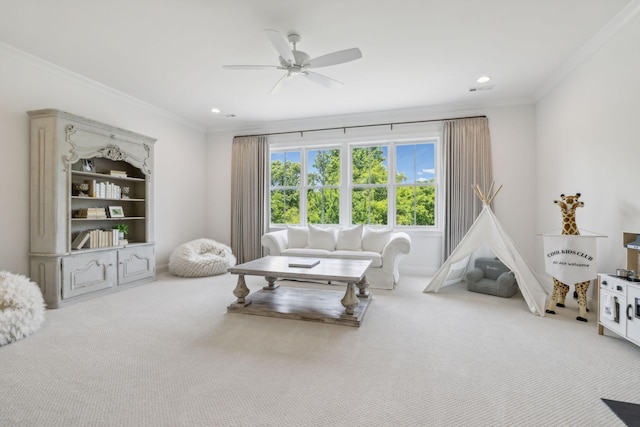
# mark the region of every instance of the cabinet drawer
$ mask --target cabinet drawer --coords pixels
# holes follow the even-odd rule
[[[62,300],[91,292],[116,286],[117,274],[116,254],[113,252],[94,252],[69,256],[62,259]]]
[[[118,250],[118,284],[122,285],[155,276],[155,249],[153,245],[143,246],[130,247]]]

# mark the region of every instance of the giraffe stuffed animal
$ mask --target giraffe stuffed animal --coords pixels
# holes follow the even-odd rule
[[[584,202],[579,201],[581,194],[577,193],[572,196],[567,196],[561,194],[561,200],[553,200],[561,209],[563,223],[561,235],[580,235],[575,219],[576,208],[584,206]],[[545,313],[555,314],[555,307],[565,307],[565,299],[570,287],[553,277],[554,287],[552,297],[548,307]],[[591,281],[580,282],[575,284],[575,291],[574,295],[577,295],[579,307],[579,315],[576,319],[580,321],[587,322],[586,315],[587,309],[586,304],[587,298],[586,294]]]

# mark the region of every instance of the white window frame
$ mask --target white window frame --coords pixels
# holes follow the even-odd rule
[[[351,193],[352,189],[351,172],[351,147],[389,145],[387,162],[389,177],[387,185],[390,200],[386,227],[411,232],[441,232],[443,227],[441,221],[444,203],[443,190],[443,161],[441,151],[441,123],[429,123],[426,130],[417,132],[406,132],[399,137],[393,134],[403,133],[396,130],[389,132],[371,132],[366,136],[351,135],[346,137],[341,131],[335,136],[294,133],[269,137],[269,160],[272,152],[293,151],[301,151],[301,163],[300,225],[307,225],[307,192],[309,188],[307,172],[307,152],[313,150],[339,148],[340,152],[341,173],[340,184],[340,217],[339,225],[346,226],[351,225]],[[434,146],[435,188],[435,226],[395,225],[396,219],[395,192],[398,185],[395,181],[396,171],[396,146],[426,142],[433,142]],[[283,228],[286,224],[271,224],[269,215],[269,229]]]

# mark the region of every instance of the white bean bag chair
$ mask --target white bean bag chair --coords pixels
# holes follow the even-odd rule
[[[39,286],[27,277],[0,270],[0,347],[25,337],[37,331],[41,326],[44,320],[45,303]]]
[[[227,272],[228,267],[236,265],[236,258],[232,253],[231,248],[228,246],[210,239],[201,238],[196,240],[185,243],[177,247],[170,256],[169,263],[169,271],[175,275],[182,277],[204,277],[222,274]]]

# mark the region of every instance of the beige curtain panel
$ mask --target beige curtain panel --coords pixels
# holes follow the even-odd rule
[[[482,203],[471,187],[476,184],[486,191],[493,181],[489,126],[487,117],[464,119],[448,120],[444,122],[443,137],[443,153],[445,169],[445,210],[442,261],[446,260],[460,242],[482,210]]]
[[[232,148],[231,216],[231,248],[237,259],[238,264],[250,261],[262,257],[262,251],[261,238],[267,229],[268,183],[268,144],[266,136],[252,136],[248,137],[234,137]]]

